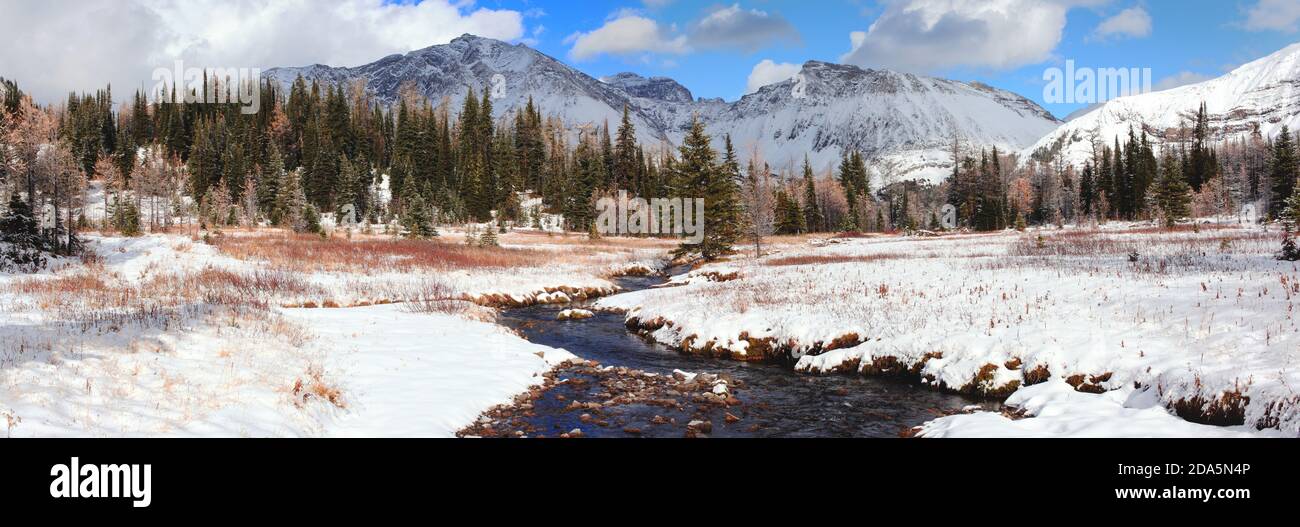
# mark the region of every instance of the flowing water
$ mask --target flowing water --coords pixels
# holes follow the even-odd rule
[[[586,436],[626,437],[625,426],[635,426],[641,435],[681,437],[682,428],[652,426],[648,422],[656,416],[671,417],[683,424],[692,418],[710,419],[712,437],[898,437],[901,431],[941,415],[957,412],[975,403],[992,410],[998,405],[936,391],[904,380],[846,375],[813,376],[794,372],[787,366],[747,363],[685,355],[634,334],[625,327],[623,314],[598,311],[593,319],[557,322],[558,311],[574,306],[535,306],[504,311],[499,320],[535,343],[567,350],[584,359],[597,361],[603,366],[620,366],[670,376],[674,370],[727,374],[739,388],[733,392],[744,403],[743,408],[711,411],[706,415],[674,414],[659,407],[633,404],[620,409],[613,425],[597,426],[578,420],[582,412],[565,409],[575,401],[599,400],[599,389],[591,389],[589,383],[555,386],[536,402],[527,423],[549,434],[580,428]],[[617,280],[626,291],[642,289],[663,282],[660,277],[630,277]],[[733,413],[732,422],[727,422],[726,413]]]

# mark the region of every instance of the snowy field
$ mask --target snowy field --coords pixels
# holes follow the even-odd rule
[[[699,268],[664,287],[600,299],[599,307],[625,311],[628,320],[654,339],[686,351],[743,360],[782,360],[807,373],[849,372],[901,375],[944,389],[1009,399],[1020,411],[1011,417],[993,414],[955,415],[925,425],[922,436],[1082,435],[1119,436],[1246,434],[1262,428],[1294,436],[1300,433],[1300,373],[1296,369],[1300,351],[1293,308],[1300,286],[1296,264],[1272,259],[1282,236],[1259,228],[1213,227],[1166,232],[1142,226],[1118,224],[1100,228],[935,237],[884,237],[787,242],[759,260],[749,256]],[[1192,424],[1179,417],[1203,423],[1241,426],[1231,429]]]
[[[159,234],[137,238],[87,237],[95,258],[57,261],[37,275],[0,274],[0,433],[10,437],[113,436],[451,436],[491,406],[503,403],[541,381],[540,375],[571,356],[565,351],[533,345],[493,323],[494,311],[481,305],[564,301],[573,296],[614,292],[613,274],[657,271],[663,251],[653,243],[599,241],[522,233],[502,235],[503,248],[472,248],[453,238],[431,243],[385,239],[324,240],[266,231],[233,231],[207,238]]]
[[[0,276],[0,420],[7,436],[421,436],[446,437],[541,381],[541,375],[573,355],[525,341],[494,322],[496,307],[565,302],[617,292],[613,276],[660,271],[671,243],[652,240],[600,240],[530,231],[503,234],[500,248],[468,246],[461,231],[449,230],[435,243],[376,236],[319,237],[237,229],[205,236],[172,234],[127,238],[89,236],[94,258],[56,261],[42,274]],[[778,238],[756,260],[750,252],[679,275],[664,287],[603,297],[597,307],[621,310],[650,337],[686,351],[739,360],[778,360],[805,374],[899,375],[942,389],[1007,399],[1008,410],[943,416],[914,430],[921,437],[1297,436],[1300,427],[1294,299],[1300,292],[1297,265],[1272,259],[1281,234],[1253,228],[1208,225],[1168,232],[1137,224],[1108,227],[935,237]]]

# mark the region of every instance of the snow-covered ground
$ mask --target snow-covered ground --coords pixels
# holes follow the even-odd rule
[[[998,413],[982,412],[944,417],[929,422],[922,426],[916,436],[934,438],[969,437],[1016,438],[1029,437],[1123,437],[1142,438],[1165,437],[1212,437],[1235,438],[1263,436],[1286,436],[1283,432],[1272,430],[1260,431],[1248,426],[1213,426],[1191,423],[1169,413],[1153,388],[1138,389],[1127,387],[1101,394],[1081,393],[1059,378],[1020,389],[1007,399],[1007,404],[1024,412],[1024,418],[1013,418]]]
[[[1053,379],[1090,393],[1148,387],[1170,423],[1186,424],[1170,413],[1216,423],[1239,423],[1300,434],[1299,347],[1293,307],[1300,290],[1300,276],[1294,263],[1273,260],[1281,234],[1228,226],[1170,233],[1129,225],[1112,225],[1097,231],[1082,229],[919,238],[895,237],[824,240],[775,247],[779,254],[707,265],[675,280],[678,285],[607,297],[596,305],[622,311],[656,340],[690,351],[746,360],[784,356],[800,371],[815,373],[855,371],[865,374],[902,374],[945,389],[1000,396],[1029,385]],[[1110,404],[1115,419],[1133,416],[1112,401],[1119,393],[1054,399],[1044,408],[1074,407],[1097,416],[1096,405]],[[997,422],[998,416],[962,416],[930,426],[929,435],[958,435],[960,428]],[[1074,431],[1031,419],[1004,429],[1009,436],[1027,430],[1106,434],[1106,428]]]
[[[0,432],[7,436],[451,436],[484,411],[541,382],[543,373],[571,356],[567,352],[530,343],[491,322],[492,310],[454,299],[501,295],[521,301],[559,301],[563,290],[614,289],[608,275],[652,265],[653,248],[595,251],[573,240],[563,259],[547,253],[540,266],[478,267],[439,271],[408,267],[389,269],[290,268],[174,234],[133,238],[87,236],[88,244],[99,258],[85,262],[63,258],[35,275],[0,274]],[[382,297],[397,303],[334,309],[290,308],[285,305],[347,305],[347,300]]]
[[[659,271],[667,245],[648,240],[597,240],[524,231],[502,235],[500,249],[468,248],[448,232],[440,244],[398,243],[372,237],[326,240],[233,230],[206,242],[185,236],[87,237],[98,259],[61,260],[37,275],[0,275],[0,424],[12,436],[447,436],[526,389],[569,353],[529,343],[492,323],[493,310],[478,305],[565,301],[573,296],[613,292],[612,275]],[[786,357],[798,371],[905,375],[940,388],[1005,397],[1015,412],[953,415],[932,421],[918,431],[920,436],[1234,436],[1300,433],[1294,300],[1300,293],[1297,264],[1273,260],[1280,236],[1255,227],[1215,226],[1169,232],[1143,226],[1115,224],[1101,228],[934,237],[792,238],[774,240],[764,258],[740,256],[675,277],[669,286],[606,297],[597,306],[624,310],[655,339],[689,351],[745,360]],[[1245,425],[1222,428],[1185,420]],[[296,308],[301,305],[344,306],[336,309]]]
[[[333,413],[322,429],[323,435],[357,437],[449,437],[473,421],[487,408],[510,402],[515,395],[540,382],[539,376],[555,365],[575,357],[563,350],[532,344],[494,324],[443,314],[415,314],[394,305],[342,309],[290,310],[285,313],[290,320],[300,323],[318,338],[326,371],[337,377],[347,411]]]

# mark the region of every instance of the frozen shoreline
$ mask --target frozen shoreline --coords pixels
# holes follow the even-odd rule
[[[1300,357],[1296,325],[1290,314],[1297,293],[1295,265],[1272,259],[1276,238],[1252,230],[1231,228],[1161,232],[1115,225],[1093,233],[1074,230],[949,236],[937,238],[880,237],[785,245],[759,260],[745,256],[703,267],[673,280],[677,286],[617,295],[598,300],[597,307],[624,312],[629,324],[655,340],[686,352],[733,359],[787,362],[801,372],[905,375],[940,389],[1001,398],[1033,384],[1055,379],[1086,395],[1149,386],[1167,414],[1212,424],[1239,424],[1300,434],[1300,398],[1292,388],[1300,383],[1293,365]]]

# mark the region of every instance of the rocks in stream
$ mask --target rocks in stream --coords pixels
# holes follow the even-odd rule
[[[607,429],[624,437],[677,435],[668,431],[682,422],[688,423],[680,433],[688,437],[701,437],[713,434],[712,418],[722,419],[729,424],[739,421],[746,412],[743,401],[734,394],[743,388],[744,383],[725,374],[674,372],[670,376],[623,367],[603,367],[595,361],[576,360],[564,363],[543,375],[543,383],[516,397],[512,403],[489,409],[473,424],[458,432],[459,437],[541,437],[570,427],[559,428],[563,421],[583,425],[581,428]],[[547,417],[561,422],[546,430],[535,422],[539,411],[547,413]],[[586,435],[579,427],[556,435],[562,438],[578,438]],[[663,409],[648,419],[634,415],[650,407]],[[671,414],[680,415],[680,421]]]
[[[562,321],[569,320],[580,320],[592,318],[596,315],[593,312],[585,309],[566,309],[558,313],[556,320]]]

